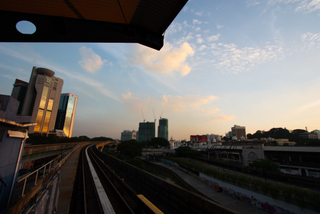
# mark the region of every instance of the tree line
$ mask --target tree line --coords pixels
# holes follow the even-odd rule
[[[307,133],[307,131],[302,129],[296,129],[291,132],[288,129],[284,128],[273,128],[268,131],[264,131],[258,130],[253,134],[247,134],[247,139],[258,139],[265,138],[284,139],[289,139],[289,141],[298,143],[296,144],[299,145],[320,145],[320,140],[318,139],[306,139],[301,137],[300,134],[305,133]]]
[[[39,134],[40,133],[35,133],[33,134],[29,134],[29,138],[27,138],[26,143],[29,144],[35,145],[42,144],[49,144],[64,143],[79,142],[98,141],[112,141],[113,139],[106,137],[100,136],[102,137],[96,137],[90,138],[86,136],[70,137],[72,138],[63,137],[59,137],[54,134],[49,134],[48,136]]]

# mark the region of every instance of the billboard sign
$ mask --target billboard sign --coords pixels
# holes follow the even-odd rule
[[[190,141],[193,142],[207,142],[207,136],[205,135],[190,135]]]

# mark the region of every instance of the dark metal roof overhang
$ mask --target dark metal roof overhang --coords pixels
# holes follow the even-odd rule
[[[0,0],[0,42],[110,42],[139,43],[158,50],[163,46],[164,32],[184,6],[188,0],[87,0],[57,0],[53,1],[33,0]],[[21,20],[31,21],[36,27],[36,32],[33,34],[22,34],[16,28],[16,24]]]

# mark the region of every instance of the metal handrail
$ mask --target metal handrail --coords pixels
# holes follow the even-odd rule
[[[78,145],[79,146],[74,147],[72,151],[65,152],[64,154],[60,155],[46,164],[29,174],[17,181],[17,183],[24,181],[24,183],[21,195],[23,198],[27,182],[27,179],[32,175],[36,173],[36,176],[34,184],[35,185],[37,184],[39,171],[43,169],[44,170],[42,179],[43,177],[44,179],[45,175],[47,166],[49,165],[48,173],[50,172],[53,167],[54,170],[57,166],[61,167],[66,161],[69,157],[78,147],[82,146],[82,144]],[[55,162],[55,161],[59,161],[59,160],[61,161],[55,164],[51,164]],[[63,159],[61,158],[65,155],[66,155]]]

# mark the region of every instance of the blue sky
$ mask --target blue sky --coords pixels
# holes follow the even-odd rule
[[[268,130],[274,127],[285,127],[289,129],[303,129],[307,126],[309,131],[319,128],[320,110],[320,101],[318,95],[320,88],[320,0],[230,0],[226,1],[208,0],[197,1],[189,0],[165,33],[165,46],[159,51],[137,44],[101,43],[70,43],[66,44],[32,43],[0,43],[0,94],[10,94],[16,77],[28,82],[33,66],[49,68],[55,72],[55,76],[64,79],[63,93],[72,93],[79,96],[73,136],[86,135],[90,137],[103,136],[118,138],[123,130],[137,130],[140,121],[154,121],[154,114],[158,122],[160,116],[169,119],[169,136],[178,140],[187,139],[194,134],[226,134],[234,124],[245,126],[247,133],[253,133],[257,130]]]

